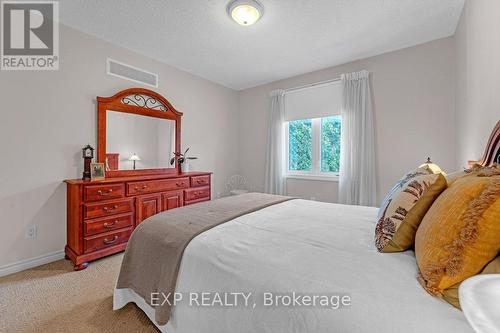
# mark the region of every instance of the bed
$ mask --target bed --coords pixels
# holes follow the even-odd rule
[[[194,291],[251,292],[256,297],[257,306],[231,308],[191,306],[186,302],[180,303],[173,308],[170,321],[162,326],[156,323],[153,308],[131,289],[114,289],[114,308],[119,309],[131,301],[138,305],[159,328],[163,332],[394,332],[473,332],[461,312],[438,299],[429,296],[416,280],[417,272],[413,251],[391,254],[382,254],[377,252],[373,244],[373,235],[377,212],[377,208],[331,204],[297,199],[270,206],[249,214],[244,215],[206,231],[192,240],[185,250],[178,276],[176,291],[186,293]],[[321,294],[350,295],[351,306],[337,309],[315,307],[304,308],[290,307],[263,307],[257,298],[265,292],[289,293],[294,291],[310,295]]]
[[[152,217],[137,228],[128,244],[118,283],[114,291],[114,309],[118,310],[129,303],[134,303],[143,310],[160,331],[169,333],[218,332],[260,333],[265,332],[446,332],[473,332],[462,312],[438,298],[430,296],[417,281],[417,266],[414,252],[379,253],[374,246],[374,231],[377,219],[377,208],[326,203],[298,199],[264,198],[258,208],[244,211],[229,219],[223,203],[260,197],[250,193],[239,196],[243,199],[226,198],[163,213]],[[159,319],[160,302],[171,298],[155,296],[155,303],[145,297],[133,283],[124,288],[120,281],[123,276],[135,270],[135,277],[158,289],[166,273],[162,263],[171,260],[175,253],[148,242],[154,239],[163,245],[175,243],[176,238],[168,232],[161,234],[161,229],[147,229],[153,225],[194,225],[218,214],[225,217],[187,240],[180,253],[174,279],[170,285],[180,297],[179,302],[169,307],[167,319]],[[500,120],[492,132],[482,159],[468,163],[489,166],[500,160]],[[326,297],[334,301],[323,304],[284,302],[285,297],[291,298],[297,295],[303,298]],[[142,255],[133,263],[127,259],[134,250]],[[245,296],[236,303],[235,299],[221,299],[234,293]],[[141,245],[135,236],[149,233]],[[207,293],[208,303],[201,301],[203,293]],[[156,268],[156,274],[150,274],[151,268]],[[185,223],[177,223],[179,219],[186,219]],[[227,210],[234,210],[235,204]],[[192,302],[191,295],[197,300]]]

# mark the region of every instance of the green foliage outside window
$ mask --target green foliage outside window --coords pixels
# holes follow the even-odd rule
[[[321,172],[339,172],[340,154],[341,121],[341,116],[333,116],[331,117],[326,117],[321,119]]]
[[[312,171],[313,165],[313,120],[309,119],[303,120],[296,120],[288,122],[288,132],[289,144],[288,148],[289,170],[296,171]],[[314,120],[315,123],[314,128],[318,127],[321,132],[318,135],[320,139],[320,145],[319,149],[321,156],[316,157],[320,160],[321,165],[316,167],[321,171],[325,173],[332,172],[339,173],[340,155],[341,121],[341,116],[332,116]]]
[[[289,170],[311,171],[312,167],[312,122],[309,118],[308,120],[297,120],[289,122]]]

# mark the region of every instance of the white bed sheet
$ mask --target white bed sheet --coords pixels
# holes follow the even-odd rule
[[[375,250],[373,238],[377,212],[375,208],[332,204],[303,200],[291,200],[235,219],[205,232],[191,241],[184,254],[177,282],[176,292],[203,292],[207,291],[226,292],[252,292],[253,298],[265,292],[331,293],[350,294],[352,304],[349,308],[339,309],[301,308],[249,307],[232,308],[194,307],[185,302],[174,306],[170,321],[158,329],[167,333],[234,332],[248,333],[279,332],[422,332],[431,333],[455,332],[473,332],[462,313],[448,304],[427,294],[416,279],[417,272],[415,259],[413,251],[391,254],[381,254]],[[118,309],[130,302],[136,303],[155,324],[153,308],[131,290],[114,290],[114,308]]]

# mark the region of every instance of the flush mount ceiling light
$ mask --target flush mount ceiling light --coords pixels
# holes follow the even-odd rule
[[[230,2],[227,8],[228,13],[231,18],[240,25],[247,26],[251,25],[258,21],[262,17],[264,13],[263,7],[257,1],[253,0],[235,0]]]

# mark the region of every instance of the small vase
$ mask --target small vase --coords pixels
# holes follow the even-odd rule
[[[181,164],[181,170],[184,174],[185,173],[190,171],[190,164],[187,162],[185,162]]]

